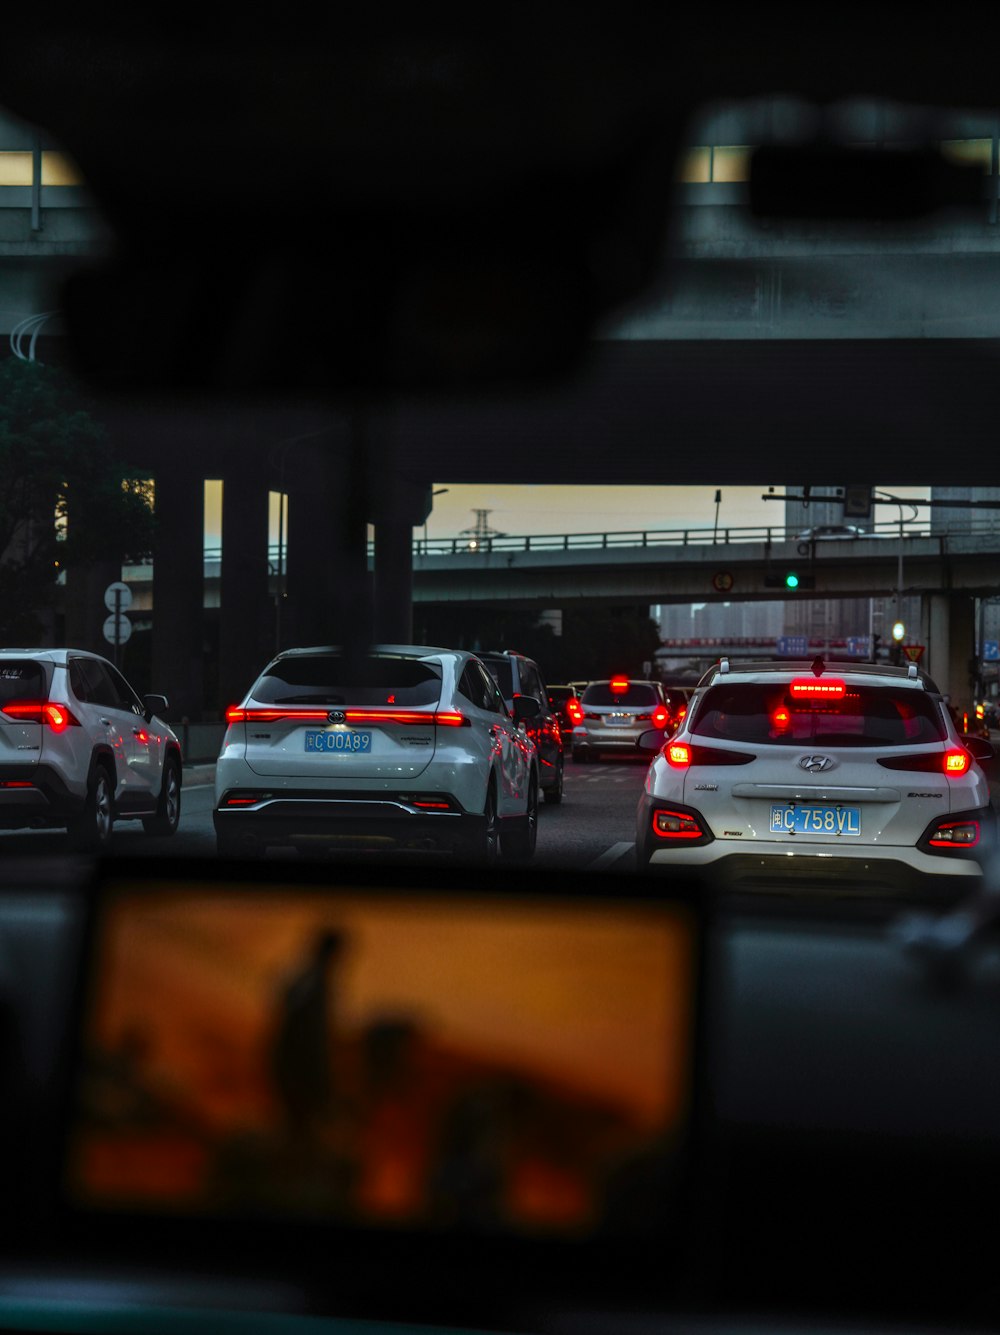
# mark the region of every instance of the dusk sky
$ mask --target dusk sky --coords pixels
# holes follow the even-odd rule
[[[714,486],[617,486],[490,484],[459,484],[440,482],[433,489],[448,489],[436,498],[427,526],[428,538],[451,538],[475,524],[475,508],[490,509],[487,522],[497,531],[511,535],[576,533],[713,527],[715,520]],[[757,486],[723,486],[719,515],[719,527],[784,525],[784,506],[779,502],[765,502],[761,498],[768,484]],[[206,483],[206,545],[218,546],[221,530],[221,482]],[[927,497],[928,488],[889,486],[880,489],[904,496]],[[896,506],[878,506],[875,518],[881,522],[896,520],[898,513]],[[277,543],[277,497],[272,495],[271,542]],[[815,522],[803,509],[803,526]]]

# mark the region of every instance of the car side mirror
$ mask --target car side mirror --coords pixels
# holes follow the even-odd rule
[[[147,694],[143,696],[143,702],[145,707],[147,722],[154,714],[163,715],[169,706],[168,698],[163,695],[157,694]]]
[[[636,743],[638,750],[649,752],[655,752],[659,750],[663,744],[665,733],[663,729],[651,729],[642,733],[638,738]]]
[[[541,711],[541,703],[536,697],[524,695],[515,695],[512,704],[512,716],[516,724],[538,716]]]

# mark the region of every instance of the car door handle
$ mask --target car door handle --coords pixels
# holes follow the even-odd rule
[[[112,720],[108,718],[103,718],[103,716],[100,720],[102,724],[108,726],[112,726]]]

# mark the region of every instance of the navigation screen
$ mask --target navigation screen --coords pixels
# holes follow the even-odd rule
[[[682,905],[343,892],[317,893],[275,883],[265,889],[215,884],[203,890],[144,884],[138,891],[120,883],[104,893],[91,956],[68,1174],[72,1203],[90,1210],[255,1218],[335,1219],[347,1224],[477,1228],[573,1236],[640,1227],[669,1191],[691,1112],[696,935],[694,915]]]

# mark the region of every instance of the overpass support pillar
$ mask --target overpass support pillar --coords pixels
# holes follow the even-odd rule
[[[922,638],[927,648],[927,656],[924,664],[943,693],[949,695],[952,703],[959,711],[971,710],[973,702],[973,683],[970,674],[970,662],[974,655],[975,633],[975,601],[970,595],[953,593],[931,593],[924,596],[922,611]]]
[[[375,641],[382,643],[409,643],[413,641],[412,574],[413,527],[425,522],[431,507],[430,487],[411,482],[396,474],[389,474],[373,492],[374,547],[374,593]]]
[[[220,588],[219,647],[219,703],[221,708],[239,701],[274,650],[275,640],[271,605],[268,594],[268,489],[253,470],[242,468],[227,473],[223,479],[222,504],[222,554]]]
[[[170,720],[200,719],[204,706],[204,648],[203,625],[204,580],[204,481],[199,472],[178,467],[156,473],[154,497],[156,528],[154,541],[152,663],[149,689],[168,696]]]
[[[371,582],[367,566],[366,479],[362,435],[356,431],[346,451],[329,437],[304,443],[294,454],[294,474],[288,485],[287,597],[282,620],[281,647],[333,644],[366,648],[371,638]]]

